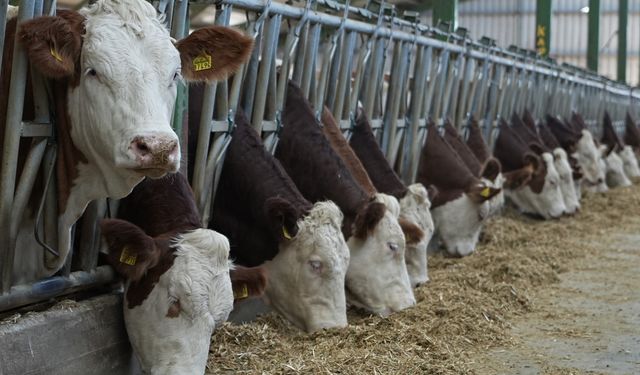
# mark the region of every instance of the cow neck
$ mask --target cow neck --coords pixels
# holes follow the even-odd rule
[[[528,145],[534,143],[538,145],[542,148],[544,152],[551,152],[544,144],[540,139],[535,131],[532,132],[528,126],[525,123],[518,115],[514,113],[511,118],[511,124],[512,128],[520,138],[522,140]]]
[[[524,167],[524,155],[530,150],[527,146],[519,137],[512,128],[505,123],[501,123],[500,130],[494,148],[494,154],[501,163],[505,172],[510,172]]]
[[[175,258],[175,249],[171,243],[172,239],[168,236],[163,236],[153,240],[160,253],[158,263],[153,267],[147,270],[146,274],[138,281],[133,281],[129,283],[126,294],[127,308],[131,309],[142,304],[152,291],[154,287],[158,282],[161,276],[164,274],[173,266]]]
[[[456,153],[442,137],[438,133],[435,126],[432,122],[428,127],[428,133],[426,141],[421,151],[417,177],[417,181],[426,186],[431,185],[435,185],[438,189],[438,193],[432,203],[432,207],[437,207],[460,196],[471,186],[478,182],[477,180],[462,161],[457,157]]]
[[[71,138],[71,124],[68,112],[67,99],[70,86],[78,84],[78,70],[73,78],[67,79],[51,80],[54,115],[52,119],[57,145],[56,173],[58,192],[58,205],[60,214],[65,212],[73,181],[78,175],[77,165],[81,162],[86,163],[87,159],[74,145]],[[14,44],[17,20],[14,18],[7,23],[6,27],[4,51],[3,52],[0,93],[2,98],[0,105],[0,117],[5,125],[11,75]],[[28,121],[34,119],[34,112],[33,95],[30,72],[28,72],[23,115],[23,120]],[[24,161],[25,153],[21,152],[19,157],[18,168],[19,174]],[[0,131],[0,150],[4,143],[4,124]],[[22,145],[28,144],[21,140]]]
[[[540,137],[544,143],[547,147],[553,150],[561,147],[560,143],[557,139],[549,129],[547,125],[545,123],[541,123],[538,129]]]
[[[576,112],[572,112],[571,123],[575,130],[579,133],[583,132],[581,131],[587,129],[583,118],[580,114]]]
[[[482,132],[477,121],[474,119],[469,120],[468,133],[468,137],[466,143],[468,147],[472,152],[480,163],[483,163],[487,161],[491,155],[491,153],[483,137]]]
[[[352,149],[362,163],[374,185],[380,192],[393,196],[399,199],[403,198],[408,192],[407,188],[394,171],[385,157],[376,139],[369,122],[364,113],[361,113],[356,120],[355,126],[352,130],[352,134],[349,143]]]
[[[580,136],[574,129],[570,128],[553,116],[547,114],[546,121],[548,128],[557,139],[561,145],[565,150],[571,150],[579,140]]]
[[[464,142],[457,131],[449,121],[447,121],[444,126],[445,132],[445,140],[456,152],[460,158],[475,177],[480,177],[482,166],[474,154]]]
[[[535,119],[534,119],[532,114],[531,113],[528,109],[524,109],[522,120],[527,129],[533,134],[537,134],[536,126],[535,123]]]
[[[622,143],[614,129],[609,113],[605,112],[603,124],[603,133],[601,138],[601,142],[607,146],[607,154],[608,154],[617,147],[620,151],[622,148]]]
[[[625,120],[625,134],[623,139],[625,144],[630,146],[637,150],[640,146],[640,131],[634,122],[630,114],[627,112]]]
[[[375,195],[377,191],[368,174],[361,162],[349,145],[336,122],[329,109],[325,106],[321,117],[323,133],[333,149],[343,161],[355,179],[366,192],[370,195]]]
[[[355,218],[359,210],[373,198],[356,181],[342,160],[331,148],[315,118],[312,108],[299,88],[290,82],[287,91],[287,96],[283,114],[283,128],[280,134],[280,139],[275,155],[301,192],[306,198],[313,202],[331,200],[339,206],[345,216],[343,227],[343,232],[350,233],[350,224]]]
[[[146,178],[133,189],[132,193],[120,201],[118,213],[119,218],[130,222],[141,228],[147,235],[154,237],[169,233],[174,234],[196,229],[201,227],[201,222],[195,202],[192,191],[184,175],[176,173],[167,175],[159,179]]]

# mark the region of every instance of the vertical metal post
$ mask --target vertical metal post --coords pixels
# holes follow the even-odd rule
[[[550,48],[551,22],[551,16],[552,0],[537,0],[536,15],[535,45],[538,53],[542,56],[548,56]]]
[[[600,8],[600,0],[589,0],[588,27],[587,57],[587,67],[594,72],[598,72],[599,34]]]
[[[437,25],[441,21],[445,22],[449,22],[454,31],[457,27],[458,9],[458,0],[442,0],[438,1],[433,1],[433,11],[432,24]]]
[[[626,70],[627,48],[627,35],[628,13],[628,0],[619,0],[618,19],[618,39],[617,62],[617,80],[622,83],[626,83]]]

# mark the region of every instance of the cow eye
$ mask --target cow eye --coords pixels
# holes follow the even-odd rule
[[[393,252],[397,252],[399,247],[398,246],[396,243],[390,242],[388,244],[389,249]]]
[[[95,77],[97,76],[97,71],[95,69],[91,68],[87,68],[85,71],[85,75]]]
[[[308,263],[311,269],[314,273],[320,273],[322,270],[322,262],[318,260],[309,260]]]
[[[180,80],[182,76],[181,77],[181,72],[182,71],[178,70],[174,73],[173,77],[173,81],[175,81]]]

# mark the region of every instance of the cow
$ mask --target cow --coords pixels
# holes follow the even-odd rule
[[[473,175],[451,147],[439,134],[434,123],[430,121],[427,128],[427,139],[421,151],[416,180],[426,186],[433,185],[438,189],[438,193],[432,202],[432,213],[435,225],[435,233],[443,243],[448,253],[454,256],[466,256],[474,252],[484,221],[489,216],[489,205],[487,201],[498,194],[501,190],[488,185]]]
[[[33,68],[52,81],[53,111],[58,150],[57,162],[58,202],[58,255],[45,262],[33,236],[33,218],[28,214],[18,238],[21,250],[15,253],[13,284],[54,274],[65,264],[71,247],[71,228],[84,211],[89,201],[106,197],[123,198],[146,176],[157,178],[176,171],[180,164],[180,149],[177,136],[170,126],[179,83],[182,79],[192,82],[209,82],[224,78],[236,70],[249,57],[253,43],[252,39],[230,28],[214,26],[201,29],[175,43],[162,20],[150,3],[142,0],[100,0],[79,12],[60,10],[57,16],[42,16],[17,25],[15,18],[8,23],[3,56],[0,115],[3,135],[7,109],[8,77],[10,77],[14,34],[25,49]],[[23,119],[32,119],[33,107],[26,105]],[[200,64],[201,61],[214,61],[215,65]]]
[[[604,159],[607,166],[606,179],[609,187],[626,186],[631,186],[630,177],[636,177],[640,176],[640,172],[637,167],[637,160],[633,154],[631,147],[625,146],[617,134],[613,126],[609,113],[605,111],[603,123],[603,129],[601,141],[606,147],[606,151]]]
[[[627,176],[637,181],[640,177],[640,168],[638,164],[638,147],[640,144],[640,132],[629,112],[627,112],[625,120],[625,130],[623,150],[620,152],[620,156],[623,160],[624,166],[624,170]]]
[[[554,165],[553,156],[540,150],[534,153],[530,146],[519,137],[515,129],[507,124],[506,120],[500,119],[500,131],[494,149],[494,154],[500,161],[505,172],[512,172],[520,169],[531,168],[533,173],[527,183],[516,188],[506,188],[506,195],[517,207],[521,212],[538,216],[546,220],[562,216],[566,209],[559,185],[559,177]],[[533,145],[535,149],[540,145]],[[516,120],[517,115],[511,118]]]
[[[232,284],[229,274],[233,267],[229,259],[229,243],[226,237],[214,231],[202,228],[192,192],[184,176],[177,172],[158,179],[146,179],[138,185],[129,196],[120,201],[117,219],[103,219],[100,224],[108,261],[126,280],[123,305],[125,325],[132,346],[144,373],[183,374],[204,374],[213,330],[227,319],[234,302]],[[239,269],[242,286],[249,292],[260,294],[266,282],[265,276],[260,269]]]
[[[401,182],[384,157],[374,137],[368,122],[361,111],[357,123],[361,129],[365,126],[368,128],[371,138],[361,139],[367,135],[360,129],[356,142],[372,140],[373,142],[364,159],[358,155],[345,138],[328,108],[325,106],[321,118],[322,128],[325,136],[329,141],[333,149],[343,160],[352,174],[364,189],[371,195],[378,193],[386,194],[390,200],[397,199],[400,205],[400,215],[398,221],[404,233],[406,242],[405,261],[411,285],[415,287],[428,281],[427,258],[427,247],[433,231],[433,224],[429,210],[428,193],[422,185],[416,184],[411,192]],[[381,186],[388,187],[385,191],[380,190],[369,175],[370,169],[375,174],[386,174],[390,180]],[[364,162],[367,154],[375,154],[386,162],[377,164],[376,168],[366,168]],[[428,231],[426,235],[423,228]],[[371,164],[371,158],[367,161]]]
[[[488,216],[496,215],[502,208],[504,204],[504,194],[502,190],[504,182],[504,179],[501,173],[501,166],[499,161],[492,157],[487,157],[481,161],[478,159],[454,126],[447,120],[444,125],[444,140],[453,148],[472,174],[489,186],[500,190],[500,192],[487,201],[488,207]],[[481,141],[482,147],[486,147],[477,123],[472,117],[470,120],[470,127],[474,127],[470,136],[476,137],[479,136],[479,140],[474,139],[472,143]],[[483,154],[483,151],[478,152]]]
[[[416,304],[405,264],[405,239],[398,221],[400,209],[397,201],[383,194],[370,195],[359,185],[342,160],[332,149],[316,120],[313,109],[298,87],[289,82],[282,119],[283,125],[275,155],[303,195],[312,202],[331,199],[338,205],[344,214],[343,233],[350,251],[350,260],[345,283],[347,303],[383,317]]]
[[[570,121],[571,127],[565,124],[555,116],[547,115],[545,119],[547,127],[556,138],[564,150],[572,157],[576,160],[583,175],[581,188],[583,191],[596,192],[606,192],[608,189],[605,179],[605,171],[602,165],[601,149],[599,150],[591,133],[586,127],[581,116],[574,112],[571,117]]]
[[[260,138],[240,110],[235,116],[235,127],[225,158],[219,183],[213,204],[212,217],[209,227],[226,235],[231,243],[231,256],[237,263],[248,266],[264,265],[269,275],[269,282],[265,293],[267,301],[271,307],[297,327],[308,332],[334,327],[343,327],[347,325],[346,302],[344,287],[350,254],[341,231],[343,216],[339,208],[331,201],[319,201],[314,204],[305,199],[281,165],[265,148]],[[198,124],[200,119],[190,119],[193,123]]]
[[[534,144],[534,148],[542,152],[543,159],[546,152],[549,156],[545,158],[553,160],[553,166],[559,178],[559,190],[565,206],[565,213],[569,215],[575,214],[580,208],[580,204],[573,177],[573,170],[569,162],[566,152],[559,146],[553,148],[547,146],[541,138],[536,130],[534,118],[529,111],[525,109],[522,119],[514,114],[513,123],[516,127],[516,130],[526,142]],[[547,178],[554,174],[547,172]]]

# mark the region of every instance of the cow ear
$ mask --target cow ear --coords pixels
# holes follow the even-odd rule
[[[505,182],[504,183],[504,187],[511,190],[515,190],[520,188],[528,184],[532,177],[535,169],[530,164],[525,167],[511,172],[504,173]]]
[[[180,53],[183,77],[188,81],[197,82],[210,82],[225,79],[239,69],[241,65],[247,61],[253,48],[253,39],[232,28],[220,26],[212,26],[196,30],[185,38],[177,42],[176,47]]]
[[[428,193],[428,197],[431,203],[433,201],[439,193],[438,188],[434,185],[431,184],[426,187]]]
[[[251,267],[247,267],[236,265],[230,271],[229,275],[231,280],[234,296],[234,300],[243,299],[249,297],[255,297],[263,295],[266,289],[268,281],[268,275],[265,266]]]
[[[601,156],[601,157],[605,157],[609,155],[608,147],[605,145],[602,144],[598,146],[598,150]]]
[[[495,181],[495,180],[501,171],[501,165],[499,161],[492,157],[488,159],[483,168],[481,173],[481,177],[485,178],[491,181]]]
[[[140,280],[147,270],[157,264],[160,252],[153,238],[145,234],[140,228],[133,224],[123,220],[115,219],[103,219],[100,224],[102,235],[106,243],[108,252],[107,259],[110,265],[119,273],[129,280],[134,281]]]
[[[373,230],[384,216],[387,207],[382,203],[373,201],[367,204],[357,215],[354,224],[353,233],[356,238],[365,239],[369,232]]]
[[[545,151],[543,148],[539,143],[535,142],[531,142],[530,144],[529,142],[529,147],[534,153],[538,155],[542,155]]]
[[[492,198],[501,192],[501,189],[488,186],[484,184],[474,184],[467,192],[468,197],[474,202],[479,204]]]
[[[424,233],[418,225],[402,216],[398,217],[398,222],[405,236],[405,240],[407,244],[411,245],[419,243],[424,237]]]
[[[273,235],[281,242],[285,240],[290,240],[297,235],[298,228],[297,227],[297,209],[286,199],[278,197],[271,197],[265,201],[265,210]]]
[[[18,36],[25,49],[32,66],[42,73],[46,78],[60,79],[74,75],[80,57],[82,44],[82,32],[84,17],[76,12],[61,12],[59,16],[43,16],[21,23]]]
[[[540,158],[536,155],[532,153],[526,153],[523,157],[523,163],[532,167],[534,171],[538,169],[541,165],[541,163]]]

